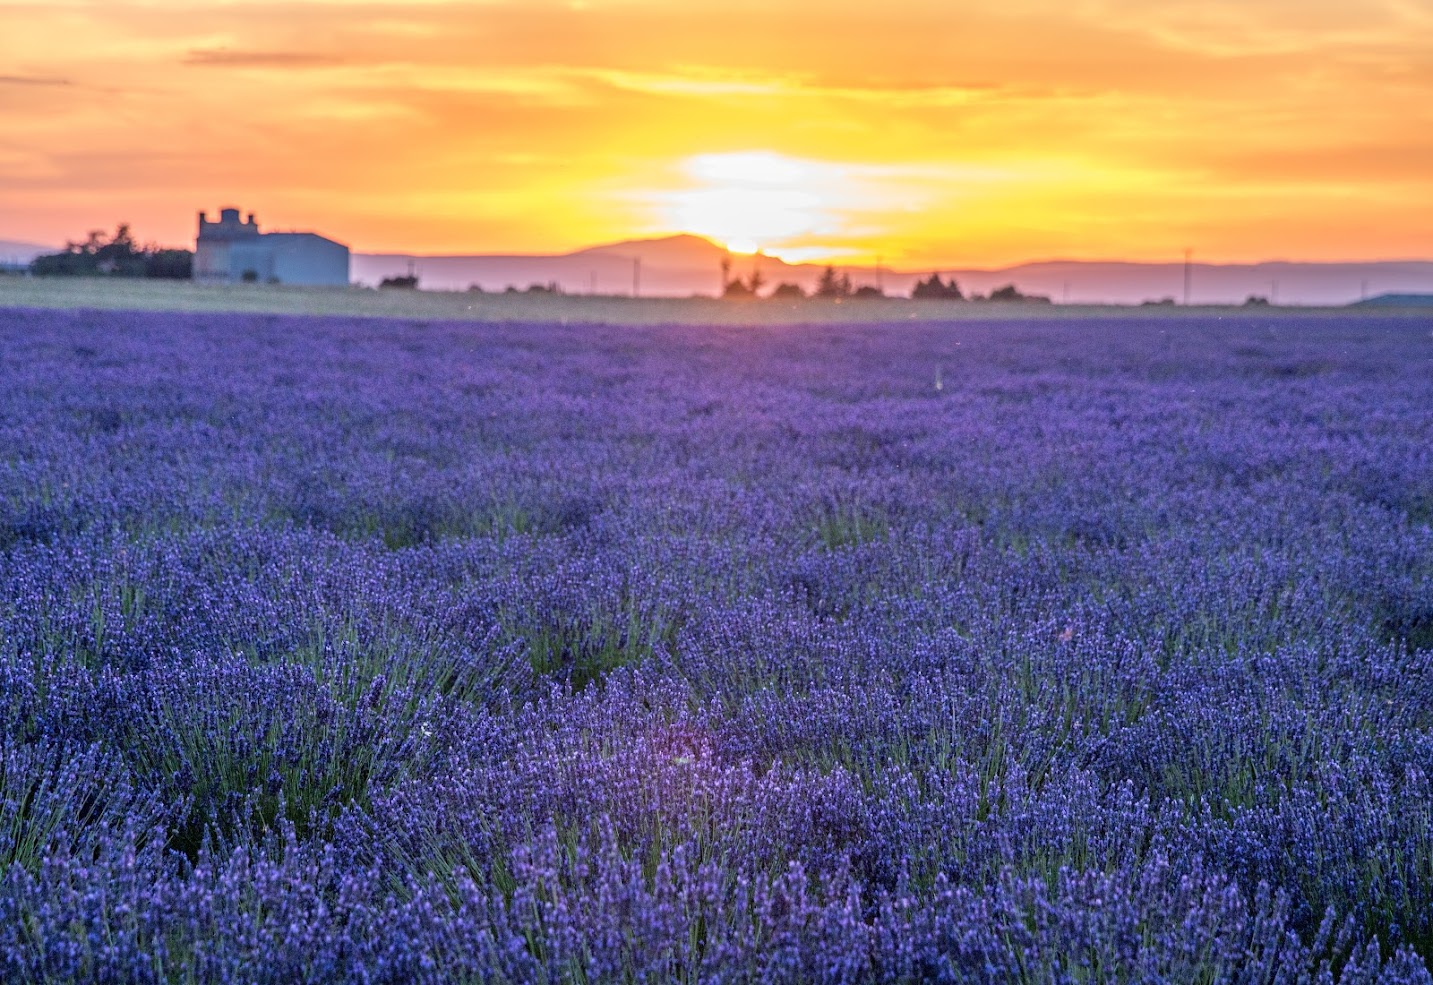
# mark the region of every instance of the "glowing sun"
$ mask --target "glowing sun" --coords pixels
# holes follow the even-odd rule
[[[831,231],[835,222],[827,195],[832,179],[823,165],[765,151],[696,155],[683,163],[689,186],[673,193],[667,198],[666,221],[673,227],[713,239],[736,253],[751,253],[795,238]]]

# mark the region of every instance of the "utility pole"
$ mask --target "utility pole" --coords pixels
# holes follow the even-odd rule
[[[1069,301],[1069,295],[1070,287],[1069,282],[1067,279],[1063,284],[1062,303],[1068,305]]]
[[[1183,303],[1185,307],[1189,306],[1191,294],[1191,263],[1192,251],[1189,247],[1184,249],[1183,286]]]
[[[633,257],[633,283],[632,294],[633,298],[638,297],[640,292],[640,257]]]

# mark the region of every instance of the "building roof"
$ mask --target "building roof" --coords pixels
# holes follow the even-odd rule
[[[1350,307],[1433,307],[1433,294],[1409,293],[1387,293],[1355,302]]]
[[[270,232],[262,234],[260,239],[267,242],[278,243],[282,241],[320,241],[347,248],[346,244],[312,232]]]

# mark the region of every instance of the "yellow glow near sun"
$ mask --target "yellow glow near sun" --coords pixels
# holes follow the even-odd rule
[[[707,237],[740,254],[780,245],[785,240],[830,231],[836,224],[832,209],[833,181],[829,166],[763,151],[700,155],[685,160],[683,168],[691,187],[667,195],[665,220],[673,227]]]
[[[688,159],[686,166],[688,173],[694,177],[712,184],[731,186],[765,187],[790,186],[813,177],[814,167],[802,161],[771,152],[755,151],[735,153],[701,155]]]

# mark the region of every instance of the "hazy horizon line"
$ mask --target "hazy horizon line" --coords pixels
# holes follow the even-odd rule
[[[1069,263],[1086,264],[1124,264],[1145,266],[1182,265],[1185,257],[1176,253],[1165,260],[1139,259],[1116,256],[1081,257],[1066,255],[1035,255],[1031,258],[1009,263],[989,265],[966,261],[951,261],[932,266],[928,264],[878,263],[865,260],[852,262],[837,258],[788,260],[775,251],[744,252],[730,249],[712,238],[689,232],[672,232],[616,239],[556,252],[487,251],[479,252],[422,252],[398,249],[368,249],[349,246],[354,254],[375,257],[401,257],[417,259],[492,258],[532,259],[561,258],[628,244],[647,244],[686,238],[701,240],[735,258],[750,259],[758,256],[779,261],[790,266],[828,266],[910,273],[953,270],[997,271],[1026,266]],[[1294,259],[1284,256],[1271,256],[1253,260],[1201,259],[1196,249],[1189,260],[1193,266],[1220,267],[1254,266],[1278,264],[1328,265],[1415,263],[1433,263],[1433,252],[1425,256],[1382,256],[1375,258],[1346,258]]]
[[[1176,252],[1167,259],[1140,259],[1118,256],[1035,255],[1030,258],[1008,263],[988,265],[970,261],[951,261],[935,264],[873,262],[868,259],[853,261],[833,257],[805,259],[787,259],[778,251],[745,252],[732,249],[710,237],[687,231],[678,231],[620,238],[556,252],[479,251],[465,252],[423,252],[411,250],[362,248],[345,243],[354,255],[370,257],[394,257],[425,260],[485,258],[500,259],[556,259],[627,245],[644,245],[682,239],[699,240],[735,259],[767,258],[794,267],[834,267],[838,269],[859,269],[909,275],[949,271],[996,272],[1023,267],[1067,264],[1148,266],[1182,266],[1186,259]],[[1416,263],[1433,263],[1433,253],[1423,256],[1381,256],[1374,258],[1337,258],[1297,259],[1275,255],[1252,260],[1203,259],[1195,249],[1188,261],[1194,268],[1249,267],[1276,265],[1330,266]],[[61,250],[64,246],[19,239],[11,240],[0,237],[1,242],[38,250]],[[323,235],[321,230],[291,230],[275,228],[266,232],[308,231]],[[192,242],[162,248],[193,249]]]

